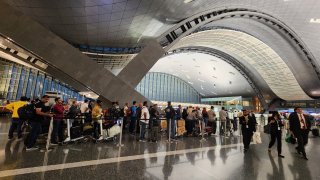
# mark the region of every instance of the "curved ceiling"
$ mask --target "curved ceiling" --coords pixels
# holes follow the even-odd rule
[[[320,45],[319,37],[314,36],[318,34],[320,27],[317,23],[320,16],[319,5],[320,7],[320,1],[316,0],[262,0],[258,1],[246,0],[195,0],[189,3],[185,3],[185,0],[87,0],[57,0],[53,1],[33,0],[6,0],[9,4],[33,18],[49,29],[69,42],[81,44],[102,45],[113,47],[119,47],[136,46],[138,41],[142,38],[147,37],[156,37],[164,32],[178,22],[193,15],[210,9],[233,8],[248,8],[258,10],[270,14],[279,19],[290,27],[315,51]],[[314,52],[318,54],[320,58],[320,52]]]
[[[263,78],[275,94],[279,97],[285,100],[312,100],[303,90],[286,64],[277,53],[268,46],[258,39],[245,33],[237,31],[224,29],[218,29],[216,30],[211,30],[195,33],[180,40],[170,49],[172,50],[177,49],[182,47],[197,46],[209,47],[223,51],[245,61],[251,65]]]
[[[240,95],[245,96],[250,96],[254,95],[254,92],[249,84],[245,78],[232,66],[226,62],[214,56],[197,52],[186,52],[184,53],[179,53],[166,56],[160,59],[153,67],[149,72],[162,72],[166,73],[171,74],[180,78],[187,82],[197,90],[201,95],[205,97],[228,96],[236,96]]]

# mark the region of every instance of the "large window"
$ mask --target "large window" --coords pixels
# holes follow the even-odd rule
[[[35,69],[30,68],[8,61],[4,59],[0,58],[0,99],[6,99],[14,101],[20,99],[21,96],[26,96],[32,99],[39,98],[44,95],[48,91],[56,91],[62,94],[65,101],[70,98],[74,98],[78,100],[82,100],[83,98],[79,93],[74,91],[72,88],[44,73]]]
[[[186,102],[187,103],[200,103],[200,96],[198,92],[191,86],[186,82],[179,78],[175,76],[168,74],[156,72],[149,72],[145,76],[137,86],[135,89],[147,98],[151,100],[160,101]]]

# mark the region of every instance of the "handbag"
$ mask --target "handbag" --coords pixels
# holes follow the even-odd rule
[[[290,134],[288,134],[285,139],[286,142],[288,143],[295,144],[296,143],[296,139]]]
[[[260,134],[260,132],[256,132],[253,134],[252,141],[253,139],[253,144],[261,144],[262,142]]]
[[[268,124],[264,126],[264,133],[269,134],[270,134],[270,124]]]

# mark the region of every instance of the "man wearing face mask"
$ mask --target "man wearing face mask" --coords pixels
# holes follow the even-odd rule
[[[242,133],[243,137],[244,151],[245,153],[249,148],[250,142],[254,132],[256,131],[256,119],[251,116],[249,116],[249,112],[247,110],[243,110],[243,117],[242,115],[239,119],[241,126]]]
[[[304,159],[308,160],[307,155],[306,157],[305,147],[304,147],[308,142],[308,135],[311,127],[311,123],[309,119],[303,113],[303,111],[301,107],[296,107],[294,110],[294,112],[290,114],[289,119],[290,130],[293,134],[295,138],[297,138],[298,145],[296,148],[298,154],[302,154]]]

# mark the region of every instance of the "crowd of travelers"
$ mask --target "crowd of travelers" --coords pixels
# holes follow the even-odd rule
[[[100,126],[104,125],[98,121],[111,121],[115,124],[119,122],[123,125],[122,133],[128,133],[133,136],[136,136],[140,142],[157,142],[160,130],[165,131],[169,141],[176,141],[179,136],[197,136],[206,134],[214,136],[217,132],[217,121],[221,121],[219,129],[220,135],[232,135],[234,131],[238,131],[239,124],[243,138],[244,152],[247,152],[253,135],[257,130],[257,124],[256,117],[253,111],[245,110],[233,113],[233,118],[229,117],[227,112],[224,107],[219,111],[217,116],[213,106],[209,109],[189,106],[184,108],[180,105],[176,108],[173,107],[171,101],[168,102],[166,107],[161,109],[157,104],[149,105],[147,101],[140,103],[133,101],[131,107],[128,102],[121,108],[118,102],[113,102],[111,108],[103,109],[101,100],[92,101],[86,100],[80,104],[73,100],[69,106],[60,98],[55,98],[55,102],[52,106],[48,106],[49,96],[45,95],[40,99],[32,101],[26,97],[21,97],[19,101],[8,104],[4,107],[12,112],[11,124],[8,135],[9,141],[14,138],[13,132],[17,130],[17,140],[23,140],[23,131],[27,125],[31,128],[25,138],[24,143],[26,147],[26,151],[30,151],[40,149],[36,144],[39,134],[46,132],[44,124],[53,117],[53,126],[51,136],[51,145],[63,145],[65,137],[65,119],[75,119],[80,116],[83,117],[83,122],[91,124],[93,129],[91,134],[95,140],[102,134]],[[306,153],[304,147],[308,142],[308,135],[311,124],[307,117],[303,113],[301,108],[297,107],[294,112],[289,115],[290,131],[293,137],[297,139],[298,145],[296,148],[297,152],[307,159]],[[268,119],[271,139],[268,148],[269,153],[272,147],[277,139],[277,148],[279,157],[284,158],[282,154],[282,145],[281,140],[284,124],[278,112],[274,112]],[[146,132],[148,135],[146,139]]]

